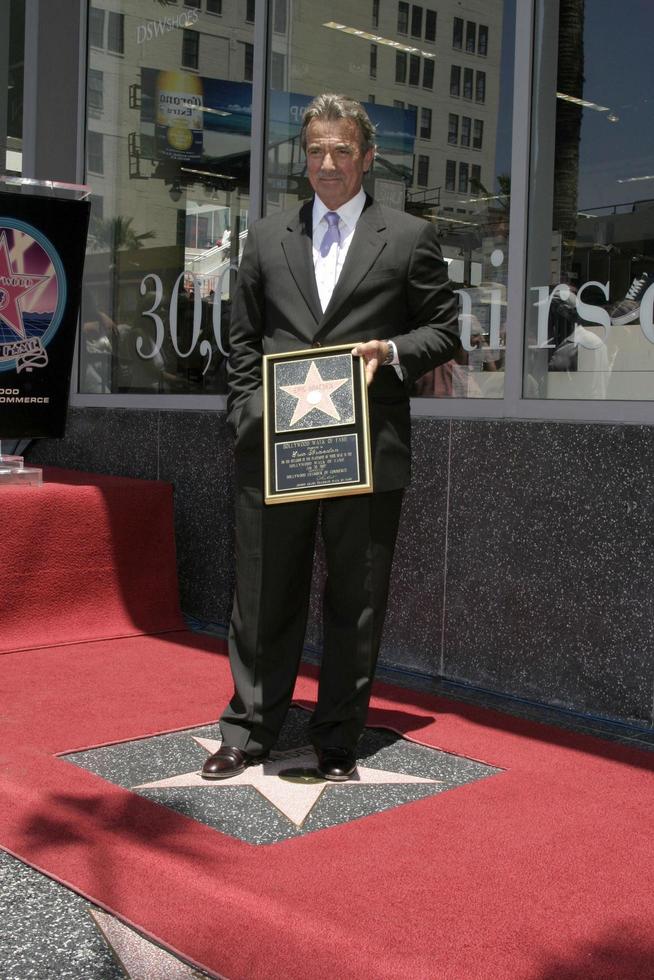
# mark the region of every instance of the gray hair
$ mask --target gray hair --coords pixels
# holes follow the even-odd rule
[[[324,93],[314,98],[303,114],[300,136],[302,148],[306,151],[306,144],[307,130],[310,123],[315,120],[328,120],[351,119],[357,124],[360,134],[361,148],[364,153],[375,146],[375,127],[360,102],[341,94]]]

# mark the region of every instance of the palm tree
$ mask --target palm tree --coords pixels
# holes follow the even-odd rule
[[[156,238],[156,234],[153,230],[137,233],[132,227],[133,217],[126,218],[121,216],[103,219],[92,215],[89,232],[89,240],[91,247],[94,251],[108,251],[114,255],[120,250],[137,250],[142,248],[145,241]]]

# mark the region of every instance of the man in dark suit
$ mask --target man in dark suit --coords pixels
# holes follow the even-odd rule
[[[309,726],[322,777],[341,782],[355,772],[357,741],[363,729],[380,642],[403,492],[410,479],[410,385],[424,372],[450,359],[458,350],[458,312],[433,224],[379,205],[362,191],[362,181],[374,158],[374,129],[361,105],[342,96],[321,95],[312,102],[303,117],[302,138],[314,199],[290,212],[267,217],[250,228],[233,301],[230,341],[228,420],[236,435],[236,590],[228,645],[236,692],[221,718],[222,745],[202,769],[205,779],[228,778],[263,758],[274,744],[290,704],[304,642],[317,526],[321,526],[327,565],[327,579],[323,601],[324,640],[318,702]],[[365,359],[369,393],[374,493],[265,506],[263,498],[262,354],[355,342],[354,354]]]

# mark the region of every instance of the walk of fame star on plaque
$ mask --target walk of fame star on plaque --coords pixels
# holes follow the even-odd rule
[[[315,348],[265,355],[263,367],[264,499],[266,504],[280,503],[372,492],[372,465],[367,385],[363,360],[351,354],[356,344],[322,347],[318,344]]]
[[[349,353],[320,358],[319,362],[314,358],[303,358],[274,364],[274,395],[275,429],[277,433],[354,423],[354,408],[352,359]]]

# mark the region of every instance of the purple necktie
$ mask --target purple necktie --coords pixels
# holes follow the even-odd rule
[[[320,253],[323,258],[328,255],[333,243],[340,244],[341,239],[338,224],[339,220],[339,216],[336,212],[327,211],[324,216],[327,222],[328,226],[327,230],[322,240],[320,247]]]

